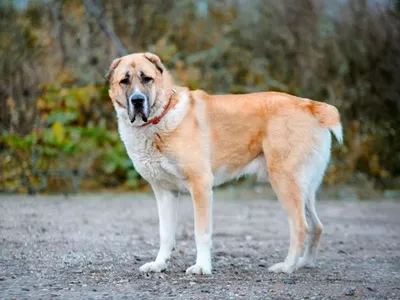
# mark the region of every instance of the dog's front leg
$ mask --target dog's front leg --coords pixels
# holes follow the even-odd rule
[[[191,194],[193,202],[195,227],[195,237],[197,252],[196,264],[190,267],[186,271],[187,274],[211,274],[212,267],[211,264],[212,231],[212,186],[209,179],[195,179],[191,184]]]
[[[141,266],[139,270],[142,272],[160,272],[166,269],[172,251],[175,245],[175,235],[177,223],[178,197],[178,193],[166,190],[156,185],[152,185],[153,190],[156,198],[158,208],[160,240],[160,246],[158,254],[155,261],[147,263]]]

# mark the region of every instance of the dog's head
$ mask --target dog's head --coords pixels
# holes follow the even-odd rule
[[[171,89],[172,83],[171,78],[157,55],[150,53],[137,53],[114,59],[106,76],[110,83],[109,95],[112,100],[117,113],[127,116],[132,124],[137,120],[137,124],[147,121],[163,103],[167,95],[167,90]]]

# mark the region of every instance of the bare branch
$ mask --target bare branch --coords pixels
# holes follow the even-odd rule
[[[111,40],[115,46],[117,50],[119,56],[122,56],[127,54],[128,52],[125,46],[118,36],[115,34],[113,30],[107,22],[107,21],[104,14],[102,14],[101,10],[91,1],[93,0],[84,0],[84,4],[88,12],[94,16],[97,19],[100,26],[103,31]]]

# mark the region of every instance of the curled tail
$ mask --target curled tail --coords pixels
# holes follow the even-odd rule
[[[309,100],[307,107],[314,116],[318,119],[322,127],[328,128],[333,134],[336,138],[341,145],[343,142],[343,137],[342,126],[340,120],[340,115],[336,107],[322,102],[318,102]]]

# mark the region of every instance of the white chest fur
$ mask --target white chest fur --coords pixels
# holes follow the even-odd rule
[[[132,126],[125,116],[123,111],[117,111],[118,117],[118,127],[121,138],[126,148],[127,153],[132,161],[135,168],[143,178],[153,184],[159,185],[167,189],[187,191],[187,184],[179,165],[174,157],[164,153],[160,152],[154,144],[154,139],[158,131],[171,131],[175,129],[187,112],[187,106],[188,97],[186,93],[181,93],[179,102],[173,110],[169,111],[167,116],[161,120],[159,124],[155,125],[151,124],[145,127],[140,127]]]
[[[122,122],[120,122],[119,127],[121,138],[125,145],[128,154],[133,163],[135,168],[143,178],[151,183],[155,183],[169,189],[183,189],[182,185],[184,178],[177,163],[174,158],[162,153],[154,146],[153,141],[155,133],[153,128],[142,128],[138,129],[127,126]]]

